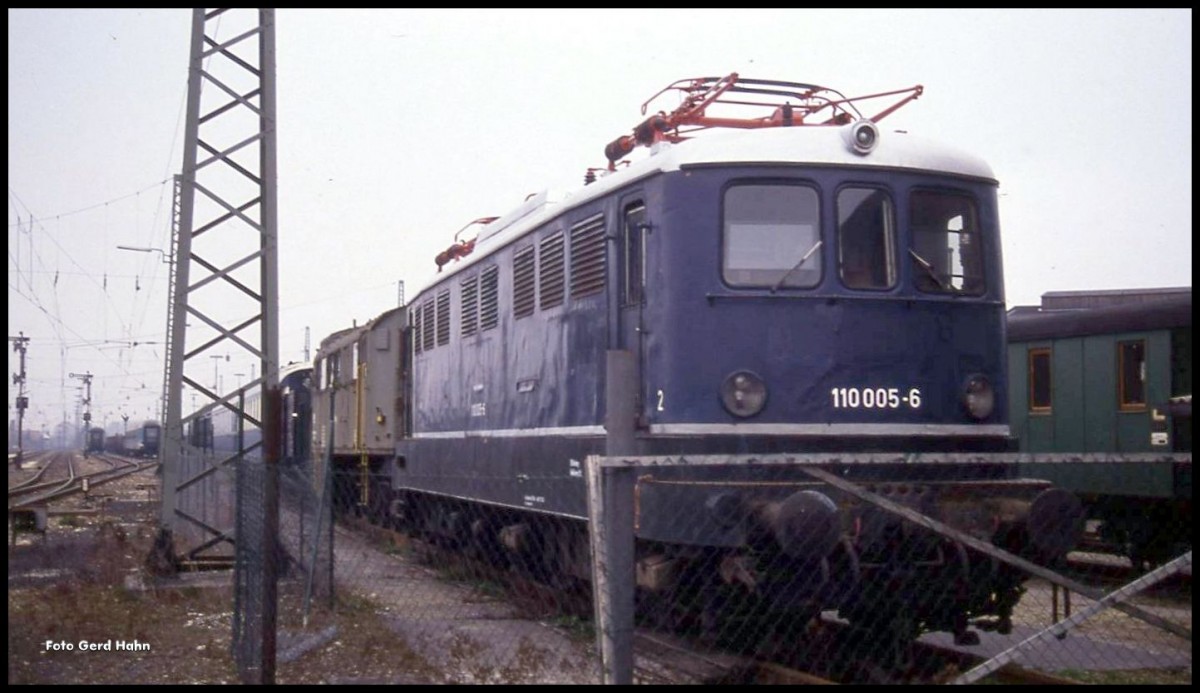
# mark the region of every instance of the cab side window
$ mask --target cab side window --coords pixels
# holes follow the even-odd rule
[[[895,215],[892,200],[885,191],[873,188],[851,187],[842,189],[837,195],[839,276],[846,287],[856,289],[888,289],[895,286],[897,277],[896,264]]]

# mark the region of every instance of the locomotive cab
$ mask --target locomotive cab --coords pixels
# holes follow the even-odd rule
[[[844,449],[848,440],[859,450],[1007,450],[1010,446],[1005,395],[1004,302],[994,178],[983,162],[898,133],[879,134],[869,155],[850,152],[835,128],[784,128],[702,143],[698,140],[661,154],[662,177],[644,184],[649,203],[626,228],[648,228],[640,257],[625,248],[625,264],[645,263],[641,329],[621,331],[622,346],[641,355],[643,423],[649,435],[733,437],[705,452],[721,452],[723,447],[764,451]],[[767,166],[753,163],[769,151],[778,160]]]

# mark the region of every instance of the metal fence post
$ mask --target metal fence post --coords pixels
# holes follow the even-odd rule
[[[280,427],[280,410],[281,392],[277,386],[264,388],[262,417],[264,480],[262,551],[265,559],[263,564],[262,587],[263,612],[262,617],[262,683],[272,685],[275,681],[277,636],[278,580],[279,564],[283,556],[279,534],[279,459],[281,447]]]
[[[605,467],[602,458],[590,457],[588,461],[588,494],[593,554],[592,569],[598,640],[601,655],[602,679],[605,684],[631,684],[633,669],[633,630],[635,573],[634,566],[634,503],[635,469],[626,467]],[[636,383],[636,365],[632,352],[610,350],[607,354],[606,401],[606,453],[609,458],[631,455],[635,452],[634,432]]]

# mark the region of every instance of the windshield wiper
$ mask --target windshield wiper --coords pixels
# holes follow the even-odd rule
[[[946,292],[957,293],[957,290],[951,285],[946,284],[939,276],[931,264],[916,252],[910,248],[909,252],[917,263],[937,285],[941,290]]]
[[[788,270],[772,288],[771,293],[776,293],[790,275],[800,268],[815,251],[823,245],[823,240],[818,240],[800,259],[792,268]]]

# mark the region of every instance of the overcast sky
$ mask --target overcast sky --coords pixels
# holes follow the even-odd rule
[[[411,297],[432,274],[434,258],[472,218],[503,214],[534,191],[580,185],[586,167],[604,165],[603,146],[639,122],[641,103],[673,80],[738,72],[744,77],[823,84],[853,96],[924,84],[925,95],[886,120],[884,129],[903,129],[969,150],[987,160],[998,177],[1008,305],[1034,304],[1045,291],[1190,286],[1192,241],[1192,10],[281,10],[276,11],[281,361],[302,360],[306,326],[314,353],[322,337],[395,306],[399,280]],[[158,253],[121,251],[116,246],[169,248],[172,176],[181,170],[191,10],[8,10],[8,331],[28,336],[26,430],[39,430],[75,416],[80,373],[92,372],[92,407],[96,423],[153,417],[162,386],[168,270]],[[215,359],[214,375],[227,389],[248,375],[247,365]],[[10,348],[10,373],[20,369]]]

